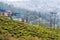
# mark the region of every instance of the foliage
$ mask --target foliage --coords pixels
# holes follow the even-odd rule
[[[56,28],[57,29],[52,28],[48,28],[43,26],[36,26],[22,22],[16,21],[9,19],[6,17],[1,16],[0,19],[0,40],[6,40],[11,39],[11,37],[17,38],[17,40],[59,40],[60,38],[60,29]]]

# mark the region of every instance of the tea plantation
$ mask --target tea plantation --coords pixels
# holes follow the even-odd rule
[[[60,40],[60,29],[58,28],[53,29],[55,28],[48,28],[42,25],[43,26],[36,26],[22,22],[18,21],[16,21],[6,18],[8,17],[0,16],[0,40]]]

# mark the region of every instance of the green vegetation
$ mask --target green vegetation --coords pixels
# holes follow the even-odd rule
[[[60,29],[56,28],[57,29],[52,28],[51,30],[51,28],[47,28],[42,25],[43,26],[36,26],[22,22],[16,21],[12,21],[14,20],[9,19],[6,17],[1,16],[0,19],[0,40],[60,40]]]

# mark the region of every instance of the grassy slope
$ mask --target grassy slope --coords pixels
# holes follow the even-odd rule
[[[17,21],[14,21],[5,17],[1,16],[3,17],[0,17],[0,40],[8,40],[6,39],[14,40],[12,39],[16,40],[59,40],[60,38],[60,30],[58,31],[57,27],[56,30],[44,27],[43,25],[41,26],[34,26],[30,24],[25,23]],[[14,37],[13,38],[13,39],[10,38]],[[16,38],[17,38],[18,39],[16,39]]]

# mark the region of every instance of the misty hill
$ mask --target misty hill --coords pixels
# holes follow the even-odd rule
[[[50,22],[50,13],[49,12],[36,12],[36,11],[31,11],[26,9],[16,8],[13,5],[10,5],[0,2],[0,9],[3,9],[3,10],[11,10],[12,12],[14,12],[14,13],[21,13],[21,18],[24,18],[25,19],[27,15],[29,17],[29,21],[30,23],[34,24],[35,22],[36,24],[38,23],[39,24],[38,22],[39,22],[39,19],[42,19],[42,20],[40,20],[40,21],[43,21],[44,24],[46,23],[48,25],[50,24],[48,22]],[[56,23],[59,26],[60,23],[60,20],[57,15],[57,17]],[[37,21],[38,21],[38,22]],[[37,23],[36,22],[37,22]]]

